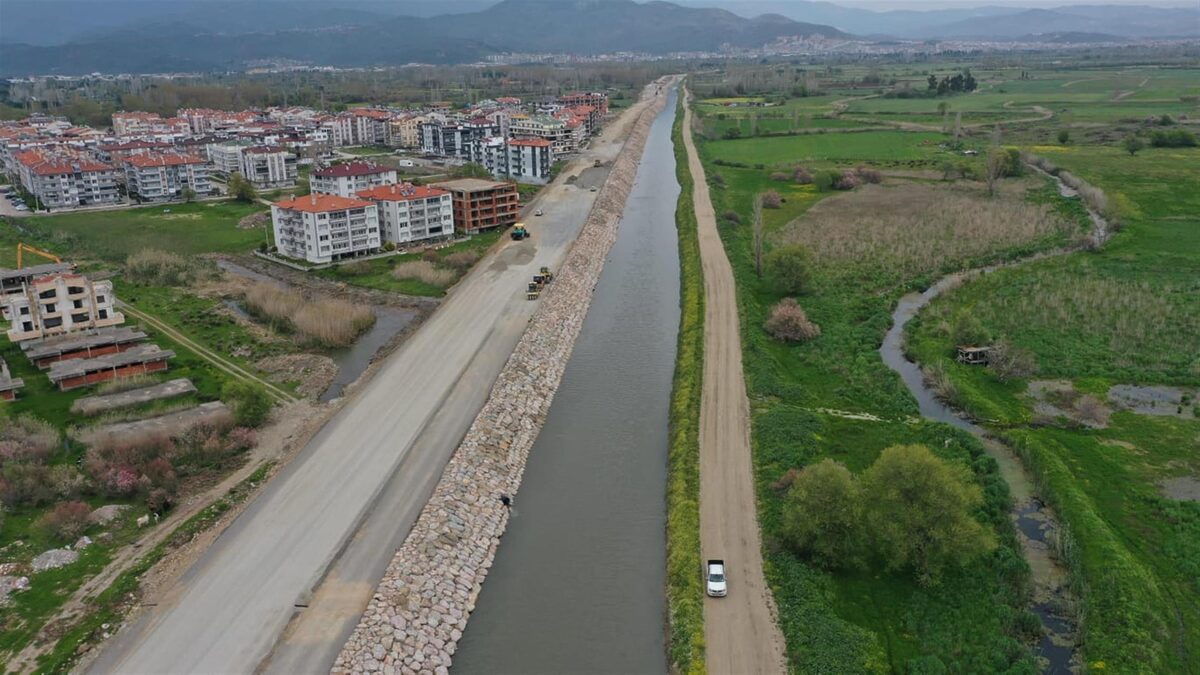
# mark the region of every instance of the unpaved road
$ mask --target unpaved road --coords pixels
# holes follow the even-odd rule
[[[700,525],[702,559],[724,558],[730,591],[725,598],[705,598],[704,612],[707,668],[713,675],[786,673],[783,637],[776,624],[773,601],[764,580],[751,455],[749,405],[744,381],[735,284],[732,269],[720,239],[704,171],[692,139],[690,106],[685,111],[683,136],[694,187],[694,206],[697,219],[705,293],[705,350],[700,425]]]
[[[344,407],[280,473],[181,578],[126,628],[92,665],[92,672],[250,672],[261,668],[311,672],[325,669],[364,606],[396,545],[404,536],[520,336],[537,303],[524,300],[525,280],[543,264],[557,268],[584,220],[596,194],[563,182],[549,188],[539,203],[546,215],[531,221],[532,239],[507,244],[481,261],[410,340],[388,358],[371,381],[353,392]],[[617,135],[633,117],[627,112],[564,176],[599,159],[610,162],[620,148]],[[265,661],[292,618],[297,618],[270,663]],[[328,571],[328,587],[318,587]]]

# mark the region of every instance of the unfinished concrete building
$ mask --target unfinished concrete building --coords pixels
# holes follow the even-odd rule
[[[12,378],[7,365],[3,359],[0,359],[0,400],[7,401],[11,401],[15,399],[17,390],[23,387],[25,382],[20,378]]]
[[[33,278],[23,285],[22,291],[4,295],[5,313],[11,324],[6,334],[11,342],[20,342],[119,325],[124,322],[124,314],[114,310],[114,300],[111,281],[93,282],[82,275],[71,273],[55,273]]]
[[[51,364],[48,374],[49,379],[62,391],[67,391],[112,380],[165,371],[168,367],[167,361],[175,356],[174,351],[164,350],[153,344],[142,344],[125,351],[91,358],[75,359],[60,361]]]

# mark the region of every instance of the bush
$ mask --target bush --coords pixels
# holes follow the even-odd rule
[[[342,265],[337,269],[342,275],[351,276],[363,276],[371,273],[371,266],[369,262],[364,260],[361,260]]]
[[[825,459],[798,472],[787,495],[783,513],[783,533],[788,542],[799,552],[809,556],[820,565],[831,568],[850,566],[858,560],[862,534],[862,505],[858,488],[849,470],[843,465],[830,459]]]
[[[7,506],[39,506],[50,502],[55,496],[53,487],[48,482],[49,468],[40,464],[11,462],[0,467],[0,500]]]
[[[772,310],[771,315],[764,324],[764,328],[770,335],[779,340],[787,342],[806,342],[820,336],[821,332],[819,326],[808,319],[804,311],[793,298],[785,298],[775,305]]]
[[[721,214],[721,218],[734,224],[741,224],[742,220],[740,216],[736,211],[732,210],[726,210]]]
[[[221,398],[233,410],[235,423],[243,427],[257,427],[265,423],[269,415],[273,404],[270,398],[263,389],[249,382],[242,380],[230,380],[222,387]]]
[[[257,193],[252,184],[239,173],[235,173],[231,174],[227,182],[227,186],[228,194],[236,200],[245,203],[252,203],[257,201],[258,197]]]
[[[770,180],[782,182],[786,182],[792,179],[792,178],[788,173],[784,172],[777,171],[770,174]]]
[[[441,257],[437,250],[430,248],[431,249],[426,249],[422,252],[421,259],[426,262],[433,263],[440,263]]]
[[[839,190],[851,190],[859,186],[862,182],[858,175],[854,172],[849,170],[844,170],[832,180],[832,188]]]
[[[25,415],[10,419],[0,418],[0,461],[31,462],[42,463],[47,460],[59,443],[59,433],[52,425],[32,416]]]
[[[762,204],[763,208],[777,209],[781,208],[783,201],[782,195],[774,190],[769,190],[761,194]]]
[[[977,316],[968,312],[960,312],[956,317],[951,330],[951,339],[955,345],[970,346],[978,346],[988,344],[991,340],[990,333]]]
[[[1134,135],[1128,135],[1122,142],[1122,147],[1128,152],[1130,156],[1134,156],[1139,151],[1145,147],[1145,141]]]
[[[1058,132],[1057,137],[1058,142],[1063,145],[1068,144],[1070,139],[1070,133],[1068,129],[1063,129]]]
[[[807,169],[803,167],[796,167],[793,172],[793,181],[798,184],[812,184],[814,180],[813,174]]]
[[[172,286],[181,286],[186,285],[201,277],[203,273],[202,265],[195,259],[188,259],[176,254],[154,249],[144,249],[127,257],[125,268],[125,275],[130,281],[149,285]]]
[[[455,275],[453,271],[436,267],[433,263],[427,260],[410,261],[397,265],[392,272],[393,277],[397,279],[409,279],[419,281],[435,287],[444,288],[448,286],[454,281]]]
[[[993,532],[979,523],[972,515],[983,503],[982,491],[966,467],[940,459],[923,445],[888,447],[862,475],[860,483],[865,524],[874,554],[889,569],[912,569],[922,583],[934,583],[946,569],[964,565],[995,548],[996,544]]]
[[[880,184],[883,180],[883,175],[879,170],[864,166],[860,166],[855,169],[855,174],[862,183],[875,184]]]
[[[1162,130],[1156,130],[1151,133],[1150,141],[1150,145],[1154,147],[1166,147],[1170,148],[1187,147],[1196,147],[1198,143],[1196,135],[1185,129]]]
[[[481,257],[479,253],[474,251],[461,251],[448,255],[443,261],[444,264],[460,272],[464,272],[470,269]]]
[[[64,541],[73,541],[86,531],[89,523],[88,519],[91,509],[86,503],[79,501],[70,501],[57,503],[54,508],[39,519],[37,524],[39,528],[49,533],[57,539]]]
[[[807,249],[800,245],[789,245],[777,248],[768,253],[766,257],[766,268],[776,286],[785,293],[791,295],[801,295],[808,290],[811,278],[810,257]]]
[[[1035,374],[1037,370],[1036,358],[1031,351],[1016,346],[1007,341],[1001,341],[991,347],[988,357],[988,368],[1002,381],[1018,378],[1026,378]]]

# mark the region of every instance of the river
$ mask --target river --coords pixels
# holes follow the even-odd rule
[[[652,125],[637,177],[592,303],[545,424],[531,453],[511,520],[452,664],[454,673],[666,673],[665,637],[665,497],[668,417],[679,317],[679,264],[674,214],[679,191],[670,134],[677,94],[673,91],[666,107]]]

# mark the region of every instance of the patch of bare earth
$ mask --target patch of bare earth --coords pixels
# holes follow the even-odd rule
[[[1166,498],[1182,501],[1200,501],[1200,479],[1193,476],[1184,476],[1161,480],[1159,484],[1160,491]]]
[[[1028,383],[1026,394],[1032,400],[1034,415],[1047,422],[1064,418],[1074,424],[1096,429],[1105,428],[1112,411],[1105,403],[1095,396],[1077,391],[1070,381],[1063,380],[1033,380]]]
[[[281,355],[264,358],[253,364],[257,370],[267,375],[267,379],[278,384],[298,382],[297,393],[306,398],[316,397],[327,388],[337,374],[338,368],[336,364],[330,357],[318,354],[301,353]]]

